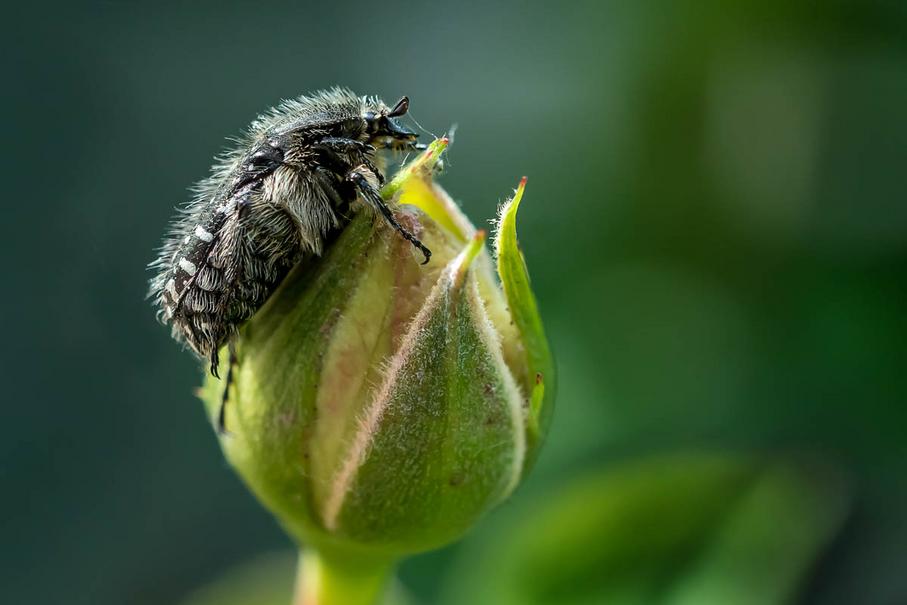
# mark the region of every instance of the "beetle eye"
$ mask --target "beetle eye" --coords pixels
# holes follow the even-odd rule
[[[403,96],[387,114],[390,117],[398,117],[404,115],[408,112],[409,104],[409,100],[407,96]]]
[[[251,155],[248,161],[249,166],[256,168],[271,167],[281,163],[283,159],[283,153],[279,148],[269,147],[271,146],[258,150]]]
[[[268,159],[266,153],[262,151],[259,151],[252,155],[248,163],[253,166],[261,166],[267,163]]]

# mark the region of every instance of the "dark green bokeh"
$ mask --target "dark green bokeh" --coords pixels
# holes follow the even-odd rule
[[[445,587],[443,604],[500,605],[765,605],[787,603],[799,593],[813,563],[839,529],[847,508],[847,490],[840,477],[816,460],[770,460],[730,454],[680,452],[632,460],[563,483],[543,500],[518,504],[507,525],[471,540]]]
[[[390,99],[408,93],[414,118],[435,134],[459,123],[443,182],[479,224],[525,173],[530,179],[520,218],[521,240],[560,366],[558,409],[547,449],[518,500],[541,499],[569,478],[628,457],[683,446],[814,452],[854,479],[855,512],[811,579],[805,600],[812,603],[887,603],[907,600],[907,376],[907,204],[903,166],[907,155],[907,4],[893,0],[857,2],[639,2],[430,4],[216,3],[186,7],[110,2],[19,5],[4,18],[5,262],[3,376],[6,388],[0,437],[2,479],[0,601],[12,603],[173,603],[235,563],[290,544],[225,465],[194,392],[201,370],[169,338],[144,300],[146,265],[186,187],[206,173],[212,155],[259,111],[282,98],[337,84]],[[459,546],[405,563],[401,575],[414,594],[431,603]],[[485,533],[509,513],[506,505],[475,531]]]

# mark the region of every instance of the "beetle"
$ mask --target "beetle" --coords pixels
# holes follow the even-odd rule
[[[320,255],[330,234],[343,228],[350,220],[349,206],[358,199],[374,210],[429,260],[432,252],[398,222],[378,191],[385,179],[376,161],[380,150],[407,151],[424,149],[416,134],[395,119],[408,113],[409,99],[405,96],[390,108],[377,97],[359,96],[346,89],[335,88],[283,102],[257,118],[232,150],[217,158],[209,176],[194,188],[195,196],[176,218],[151,268],[157,273],[150,281],[149,297],[157,303],[159,318],[171,326],[173,337],[210,362],[210,373],[219,378],[219,349],[229,343],[230,359],[222,405],[218,417],[218,431],[224,431],[224,410],[235,361],[234,339],[240,327],[261,307],[294,266],[305,259]]]

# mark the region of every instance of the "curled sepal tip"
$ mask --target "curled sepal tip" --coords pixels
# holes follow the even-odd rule
[[[523,176],[513,196],[499,210],[494,242],[497,259],[497,269],[511,318],[517,329],[525,359],[526,375],[521,377],[528,394],[529,410],[527,425],[527,437],[532,453],[537,452],[552,412],[555,387],[555,368],[549,345],[531,286],[527,268],[516,234],[516,216],[526,188],[527,178]]]

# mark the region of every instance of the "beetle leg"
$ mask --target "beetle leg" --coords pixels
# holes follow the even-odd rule
[[[365,142],[354,139],[339,137],[324,137],[311,146],[319,152],[323,162],[339,174],[343,174],[348,171],[350,163],[365,164],[368,168],[378,179],[380,185],[384,184],[385,180],[381,171],[374,165],[369,156],[375,152],[375,147]]]
[[[432,253],[421,241],[399,224],[393,213],[383,200],[379,192],[368,180],[360,166],[351,170],[347,175],[346,179],[353,184],[362,195],[366,202],[381,213],[382,217],[405,239],[422,252],[424,256],[423,264],[427,264],[431,257]]]
[[[228,368],[225,380],[224,388],[218,412],[216,428],[217,433],[221,435],[227,434],[225,419],[226,405],[229,398],[229,391],[235,379],[234,370],[238,362],[234,341],[230,340],[228,344],[229,355]],[[218,354],[215,351],[214,355]]]

